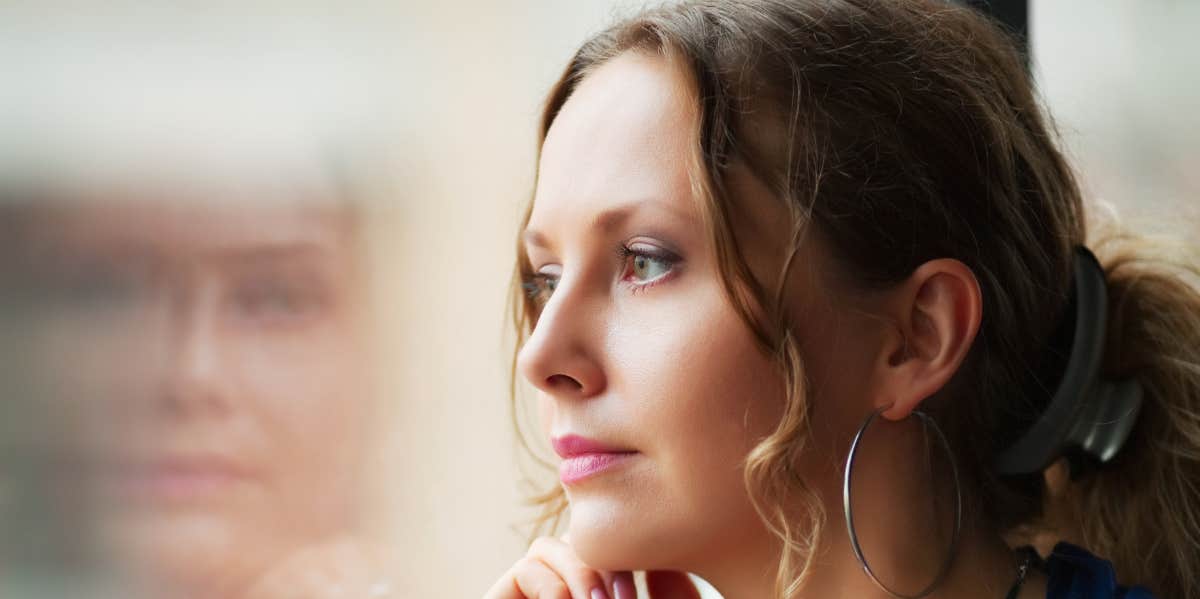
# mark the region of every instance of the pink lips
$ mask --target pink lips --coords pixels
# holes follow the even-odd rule
[[[555,451],[563,460],[559,467],[560,480],[565,484],[578,482],[601,472],[620,465],[639,452],[605,444],[601,442],[575,435],[565,435],[565,436],[553,438],[552,443]]]
[[[111,475],[108,481],[116,492],[126,499],[138,502],[190,503],[213,500],[225,495],[238,484],[247,481],[249,474],[235,462],[212,456],[190,456],[169,455],[150,460],[118,463],[109,471]]]

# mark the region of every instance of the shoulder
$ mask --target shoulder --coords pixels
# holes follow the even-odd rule
[[[1115,571],[1111,563],[1069,543],[1059,542],[1046,559],[1044,566],[1048,578],[1047,587],[1047,599],[1156,599],[1147,588],[1140,586],[1125,587],[1117,584]]]

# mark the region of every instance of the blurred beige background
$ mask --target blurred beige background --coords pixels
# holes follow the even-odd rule
[[[1114,206],[1124,222],[1138,231],[1195,237],[1200,226],[1200,115],[1195,108],[1200,100],[1200,43],[1194,33],[1200,25],[1200,3],[1168,0],[1133,2],[1122,0],[1030,0],[1031,33],[1038,86],[1064,138],[1067,153],[1080,172],[1087,198]]]

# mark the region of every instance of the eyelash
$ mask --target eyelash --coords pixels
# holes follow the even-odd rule
[[[636,250],[628,246],[623,245],[618,248],[618,254],[622,259],[625,266],[622,275],[622,280],[625,281],[629,279],[632,267],[631,260],[638,257],[644,257],[664,264],[668,267],[665,273],[646,282],[629,282],[631,292],[636,293],[646,290],[658,284],[673,278],[677,271],[677,266],[681,259],[677,255],[657,247],[654,251]]]
[[[617,254],[622,261],[623,265],[621,280],[629,285],[631,293],[639,293],[674,277],[678,271],[678,265],[683,259],[671,252],[658,248],[654,251],[633,248],[623,245],[617,248]],[[530,273],[523,277],[522,286],[528,298],[538,304],[545,305],[557,284],[558,276],[539,273]],[[639,257],[644,257],[665,264],[668,268],[667,272],[655,278],[645,282],[628,281],[632,267],[630,260]]]
[[[543,305],[548,301],[549,295],[554,291],[550,286],[550,281],[552,277],[538,273],[533,273],[525,275],[522,282],[522,286],[528,300],[539,306]]]

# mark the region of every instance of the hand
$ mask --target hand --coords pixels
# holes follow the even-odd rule
[[[381,558],[363,542],[347,537],[327,543],[298,550],[269,570],[251,586],[243,599],[385,599],[397,597],[397,591],[383,575]]]
[[[685,573],[677,571],[647,571],[646,576],[647,588],[651,599],[701,599],[700,593],[690,578]]]
[[[582,562],[567,542],[549,537],[541,537],[534,541],[526,555],[504,574],[485,595],[483,599],[637,599],[632,572],[610,572],[593,569]],[[678,572],[649,572],[646,577],[651,599],[699,599],[699,593],[686,575]]]

